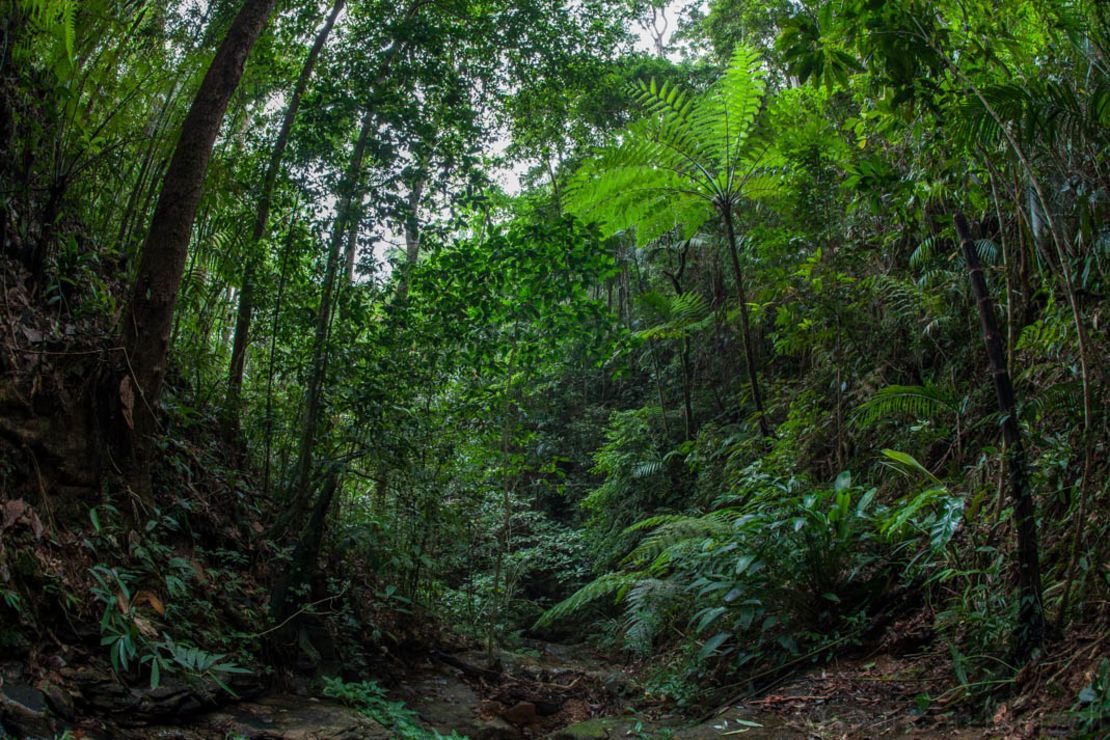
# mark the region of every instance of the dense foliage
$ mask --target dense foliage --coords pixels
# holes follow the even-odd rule
[[[22,644],[49,622],[47,592],[74,618],[98,619],[101,648],[121,677],[156,685],[170,671],[225,681],[261,653],[285,667],[318,655],[320,636],[302,617],[335,604],[343,629],[375,642],[396,638],[399,620],[440,619],[489,647],[577,633],[634,657],[661,655],[644,680],[679,703],[702,700],[720,686],[753,686],[882,638],[891,625],[915,623],[950,657],[957,695],[989,704],[1093,630],[1103,640],[1108,601],[1110,217],[1110,6],[1096,0],[816,0],[804,2],[717,0],[683,9],[652,0],[414,0],[244,1],[10,0],[2,6],[0,194],[10,341],[2,369],[4,536],[49,515],[88,561],[77,591],[40,592],[15,540],[0,546],[1,646]],[[1095,733],[1109,706],[1105,664],[1078,688],[1051,670],[1037,676]],[[242,74],[215,115],[210,161],[194,162],[215,68],[237,42]],[[328,689],[422,737],[374,684]],[[220,575],[249,614],[221,630],[203,588]],[[174,187],[195,195],[192,214],[166,201]],[[637,22],[652,36],[651,52],[637,50]],[[239,578],[250,571],[268,583],[264,594]],[[179,270],[168,252],[174,233],[182,238]],[[198,575],[196,548],[218,572]],[[263,27],[236,35],[254,11]]]

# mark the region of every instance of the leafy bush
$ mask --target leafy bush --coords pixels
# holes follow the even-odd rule
[[[687,621],[699,646],[695,662],[727,658],[733,667],[770,660],[773,664],[841,638],[852,631],[880,582],[876,560],[882,542],[873,512],[875,491],[852,487],[850,474],[841,474],[833,487],[797,496],[794,485],[779,481],[729,505],[698,514],[658,515],[629,526],[623,534],[640,538],[623,560],[626,570],[605,574],[547,612],[540,620],[540,626],[563,617],[596,599],[612,595],[625,604],[625,643],[637,653],[647,653],[667,626]]]

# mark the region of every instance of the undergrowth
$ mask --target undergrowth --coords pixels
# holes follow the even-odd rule
[[[433,729],[426,729],[419,724],[418,715],[406,707],[403,702],[389,700],[385,689],[373,681],[365,681],[357,683],[348,683],[336,678],[324,678],[324,695],[335,699],[354,708],[379,724],[393,731],[397,737],[403,740],[466,740],[465,736],[460,735],[453,731],[448,735],[444,735]]]

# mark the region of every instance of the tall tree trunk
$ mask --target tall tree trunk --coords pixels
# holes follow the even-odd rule
[[[143,247],[136,280],[122,319],[122,341],[130,374],[122,380],[123,419],[134,432],[140,458],[146,445],[146,437],[156,429],[154,414],[167,368],[170,330],[194,221],[213,147],[231,97],[240,81],[247,58],[274,7],[276,0],[245,0],[218,50],[200,86],[184,122]],[[136,399],[131,405],[126,402],[129,395]]]
[[[655,338],[647,339],[648,353],[652,366],[653,375],[660,407],[660,417],[665,439],[669,445],[672,436],[668,418],[669,414],[663,384],[662,367],[657,355]],[[632,250],[633,264],[635,268],[637,285],[641,296],[646,292],[646,285],[635,252],[634,244]],[[631,312],[628,324],[631,328]]]
[[[373,109],[368,106],[363,117],[359,134],[341,188],[340,198],[330,240],[315,334],[311,368],[306,395],[305,410],[297,464],[286,515],[278,528],[285,528],[301,520],[308,508],[311,497],[312,456],[321,405],[327,354],[327,338],[330,325],[341,251],[353,200],[359,187],[363,162],[374,118]]]
[[[320,55],[347,0],[334,0],[331,10],[320,29],[304,62],[285,111],[264,177],[247,254],[238,306],[233,347],[229,367],[227,405],[233,425],[237,427],[239,418],[239,403],[254,303],[255,273],[258,267],[257,244],[266,236],[274,189],[300,104]]]
[[[741,267],[739,262],[737,238],[736,237],[731,204],[721,204],[720,209],[726,230],[730,258],[740,309],[742,341],[746,364],[751,386],[753,403],[756,409],[761,436],[766,439],[771,436],[766,416],[757,373],[748,312],[748,304]]]
[[[993,306],[968,223],[962,214],[956,214],[954,219],[978,312],[987,354],[993,376],[998,408],[1001,415],[1006,459],[1017,534],[1017,557],[1019,592],[1019,622],[1015,637],[1015,651],[1020,659],[1025,660],[1042,644],[1045,634],[1038,541],[1033,495],[1029,485],[1025,451],[1016,413],[1015,397],[1007,365],[1002,337],[998,328]]]

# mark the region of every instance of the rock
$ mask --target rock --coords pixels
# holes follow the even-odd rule
[[[73,697],[66,691],[57,685],[47,682],[40,687],[47,705],[56,716],[67,721],[72,721],[76,715]]]
[[[467,736],[475,740],[520,740],[522,737],[521,731],[500,717],[495,717],[493,719],[483,722],[479,729],[468,731]]]
[[[10,733],[16,737],[53,737],[54,733],[53,724],[42,709],[43,705],[43,700],[38,690],[30,689],[37,698],[32,702],[37,707],[30,707],[21,701],[11,696],[10,687],[5,686],[0,692],[0,732]]]
[[[284,740],[386,740],[395,737],[395,733],[351,709],[330,701],[309,700],[289,694],[269,695],[255,702],[246,702],[198,716],[189,722],[174,728],[167,728],[157,736],[164,737],[220,738],[236,736],[260,740],[279,738]]]

